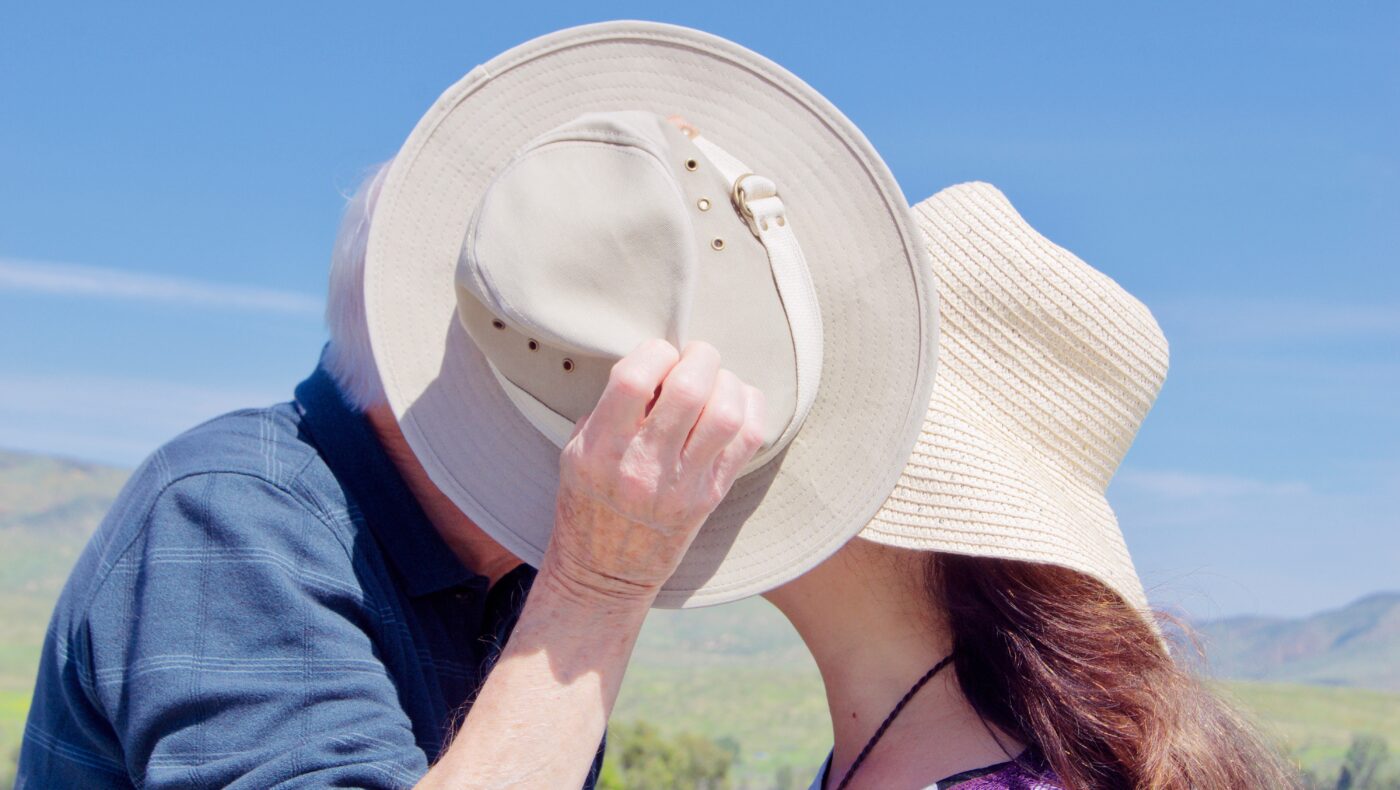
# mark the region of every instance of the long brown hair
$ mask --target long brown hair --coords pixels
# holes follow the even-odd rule
[[[1067,788],[1295,788],[1300,783],[1281,758],[1241,716],[1171,657],[1145,619],[1104,585],[1085,575],[1048,565],[947,554],[931,554],[927,586],[937,608],[945,610],[955,646],[954,665],[962,692],[984,720],[1036,748]]]

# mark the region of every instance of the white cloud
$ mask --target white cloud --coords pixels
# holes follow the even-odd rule
[[[65,375],[0,375],[0,447],[60,455],[132,467],[163,442],[209,418],[240,408],[263,406],[290,399],[290,391],[190,385],[172,381],[79,374]]]
[[[119,300],[151,302],[299,315],[320,316],[324,303],[318,298],[294,292],[139,273],[110,268],[73,264],[0,258],[0,290]]]

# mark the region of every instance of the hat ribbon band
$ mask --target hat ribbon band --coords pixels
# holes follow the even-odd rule
[[[794,346],[796,377],[796,395],[793,416],[778,439],[759,453],[746,469],[757,469],[787,446],[803,424],[815,401],[822,374],[824,340],[819,303],[804,254],[789,222],[775,182],[755,173],[742,162],[703,136],[695,133],[691,140],[731,185],[731,197],[736,209],[766,250],[777,291],[787,317]]]

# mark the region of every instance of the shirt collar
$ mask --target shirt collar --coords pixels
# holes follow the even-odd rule
[[[365,415],[349,405],[334,378],[326,371],[324,351],[320,365],[295,391],[295,402],[304,426],[322,458],[345,491],[348,500],[359,509],[374,536],[396,568],[408,594],[415,598],[451,588],[471,587],[484,594],[489,585],[488,579],[463,566],[431,523],[374,434]]]

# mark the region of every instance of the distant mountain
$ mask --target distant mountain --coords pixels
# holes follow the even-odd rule
[[[129,470],[32,454],[0,450],[0,530],[19,529],[86,537],[93,531],[118,491],[130,474]]]
[[[1195,630],[1206,652],[1206,672],[1221,679],[1296,683],[1400,691],[1400,592],[1373,594],[1341,608],[1298,618],[1235,617],[1195,625]],[[810,660],[797,636],[781,615],[760,598],[716,608],[682,612],[659,610],[652,613],[636,654],[638,663],[663,663],[697,666],[736,661],[805,667]]]
[[[1224,619],[1197,626],[1207,652],[1210,671],[1217,676],[1238,679],[1281,681],[1334,686],[1351,686],[1400,691],[1400,591],[1373,594],[1341,608],[1294,619],[1242,617]]]

